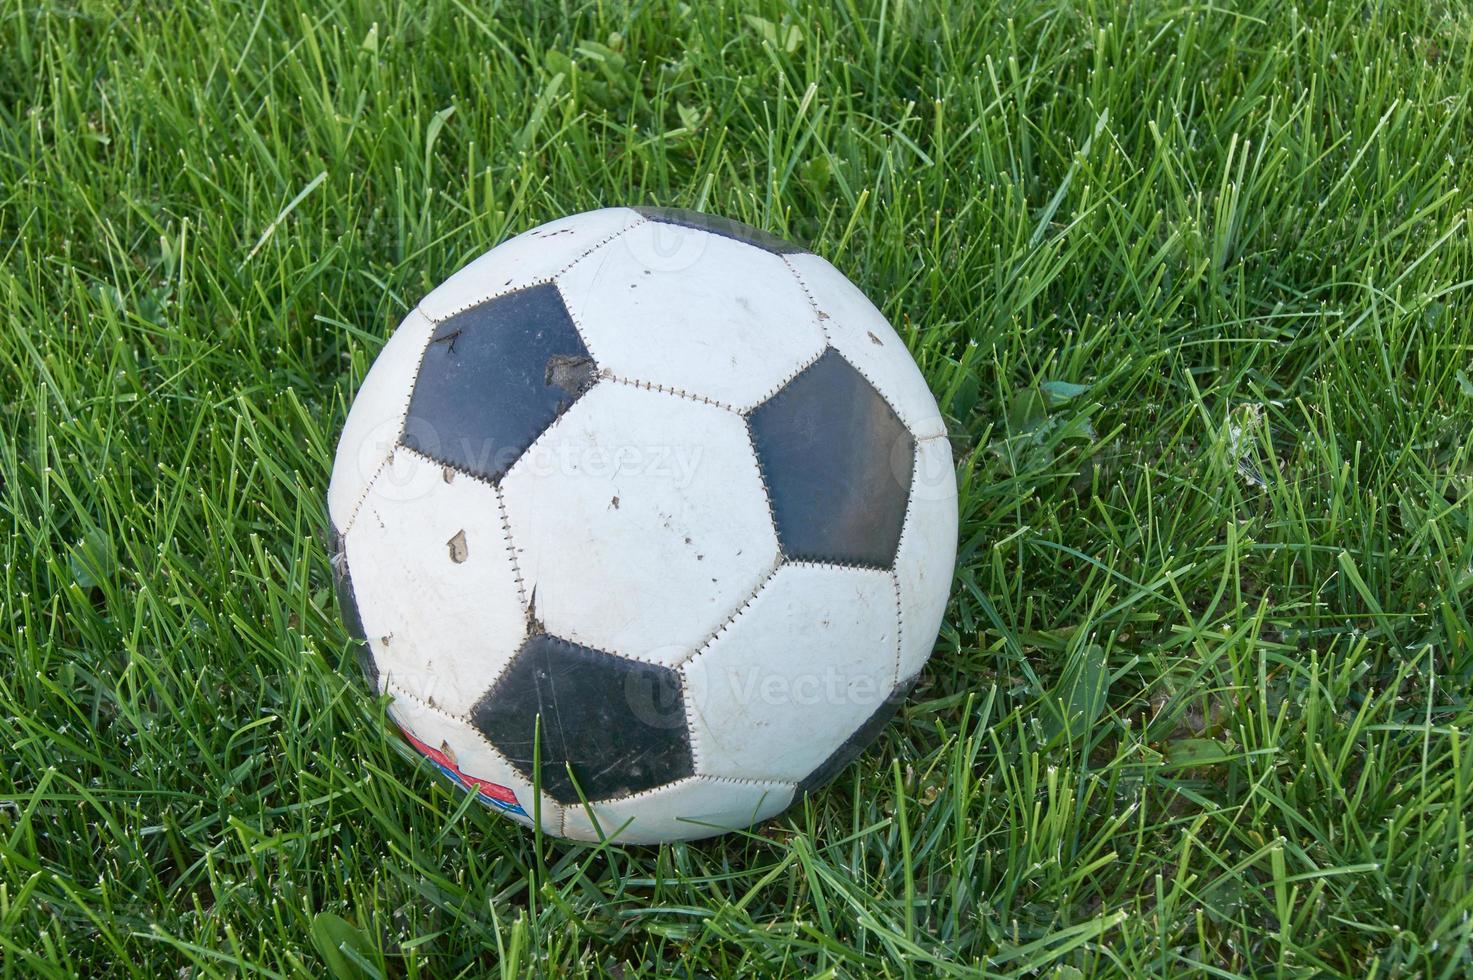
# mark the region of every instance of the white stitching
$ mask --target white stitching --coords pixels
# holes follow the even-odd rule
[[[764,405],[815,364],[832,348],[836,354],[840,353],[826,342],[819,350],[806,360],[802,362],[796,369],[784,377],[773,387],[751,405],[741,410],[741,414],[748,417]]]
[[[681,687],[682,706],[685,719],[685,741],[691,757],[691,767],[693,774],[699,770],[699,758],[695,728],[694,706],[686,674],[683,668],[683,664],[692,658],[688,657],[676,668]]]
[[[398,444],[390,454],[390,459],[395,454],[401,452],[431,466],[449,470],[494,490],[495,483],[482,474],[474,472],[455,462],[439,459],[411,446]]]
[[[832,338],[824,322],[831,317],[820,309],[813,294],[802,276],[789,260],[787,255],[779,255],[780,259],[793,276],[807,300],[814,315],[815,322],[818,326],[827,344],[832,344]]]
[[[422,369],[424,356],[434,339],[437,323],[422,311],[420,307],[416,306],[414,312],[418,312],[425,320],[429,326],[424,341],[416,357],[414,368],[404,399],[404,406],[399,415],[400,419],[399,432],[396,443],[402,439],[404,428],[407,424],[407,418],[418,377]]]
[[[744,414],[743,410],[724,402],[678,388],[649,381],[618,376],[608,369],[602,369],[599,373],[600,380],[605,380],[639,389],[668,394],[680,398],[715,407],[740,415]]]
[[[566,266],[554,274],[551,281],[557,290],[564,309],[585,349],[596,365],[601,362],[594,349],[576,311],[568,301],[561,284],[557,281],[594,252],[614,241],[635,228],[648,223],[648,219],[642,217],[599,242],[576,258]]]
[[[800,272],[783,256],[783,262],[791,270],[810,302],[830,345],[838,355],[866,381],[887,406],[904,428],[914,436],[911,425],[897,408],[897,403],[875,379],[853,360],[845,356],[834,344],[833,339],[823,321],[830,319],[829,315],[821,311]],[[913,357],[905,346],[902,339],[901,345],[907,357],[914,361]],[[883,313],[880,313],[881,318],[885,319]],[[890,329],[894,331],[893,324]]]
[[[760,779],[738,777],[732,777],[707,773],[698,773],[694,778],[737,784],[783,787],[789,787],[795,790],[800,783],[796,780]]]
[[[632,228],[644,223],[647,219],[640,219],[597,241],[584,251],[580,253],[564,266],[550,273],[534,278],[515,286],[506,285],[449,312],[438,320],[425,316],[433,323],[439,324],[453,317],[483,304],[491,300],[540,285],[552,285],[557,288],[556,279],[571,269],[586,257]],[[501,246],[519,237],[523,232],[499,243],[491,249],[471,261],[473,263]],[[526,231],[536,231],[535,227]],[[567,305],[564,301],[565,310]]]
[[[787,558],[789,564],[817,567],[823,567],[844,570],[866,571],[884,573],[889,571],[893,562],[885,565],[831,558],[816,558],[798,555]]]
[[[705,780],[735,784],[779,788],[787,787],[796,790],[799,783],[794,780],[761,779],[725,776],[706,773],[694,773],[688,776],[647,789],[621,796],[588,801],[591,807],[640,799],[680,785],[688,780],[695,781]],[[581,801],[575,806],[568,803],[567,808],[582,811],[584,806]]]
[[[468,728],[491,750],[493,754],[515,772],[519,778],[523,778],[510,759],[495,746],[474,724],[469,716],[451,712],[400,685],[392,679],[392,675],[386,672],[383,686],[386,693],[395,692],[396,696],[402,696],[417,703],[426,710],[437,714],[445,718],[462,723]]]
[[[517,587],[520,604],[524,612],[529,612],[527,595],[512,535],[509,517],[506,507],[502,490],[498,484],[493,484],[492,488],[495,494],[502,527],[505,545],[512,568]]]
[[[915,485],[915,474],[919,472],[921,467],[920,450],[922,440],[913,440],[911,489],[907,496],[907,506],[902,519],[902,524],[895,548],[895,555],[891,565],[892,570],[897,567],[899,558],[907,543],[907,532],[911,531],[912,517],[916,505]]]
[[[397,413],[398,429],[394,442],[358,497],[340,534],[345,536],[355,521],[373,485],[393,458],[394,452],[402,438],[412,397],[422,365],[424,354],[433,339],[436,324],[416,305],[404,318],[394,332],[404,327],[411,316],[417,313],[426,321],[427,327],[425,339],[416,357],[413,370],[403,400],[403,408]],[[392,333],[375,356],[375,362],[393,337]]]
[[[751,453],[750,458],[754,466],[762,490],[765,507],[769,518],[769,523],[778,548],[779,562],[785,557],[781,537],[779,533],[773,502],[773,496],[765,474],[760,455],[757,449],[749,418],[743,418],[743,430]]]
[[[532,456],[538,447],[562,422],[589,393],[591,388],[579,395],[564,408],[556,414],[553,420],[546,425],[502,474],[501,478],[497,481],[498,485],[503,484],[512,477],[527,459]]]
[[[672,666],[678,669],[693,661],[699,656],[740,617],[784,565],[784,559],[780,556],[755,586],[729,615],[708,634],[704,640]]]
[[[385,671],[383,685],[386,694],[392,690],[419,704],[427,710],[432,711],[442,716],[465,724],[473,730],[504,761],[510,765],[510,761],[474,727],[469,715],[453,713],[441,707],[430,700],[393,681],[391,672]]]
[[[426,710],[465,725],[517,778],[526,784],[529,792],[536,792],[530,780],[526,779],[507,756],[503,753],[476,727],[468,716],[452,713],[430,702],[396,683],[385,672],[383,683],[384,693],[397,692],[396,696],[402,696],[417,703]],[[561,816],[564,805],[554,800],[544,792],[540,804],[544,814],[548,802],[557,807]]]
[[[927,440],[913,440],[912,469],[911,489],[908,495],[907,504],[890,569],[891,574],[895,582],[898,618],[897,622],[898,638],[904,637],[904,617],[901,594],[901,585],[898,572],[900,557],[906,547],[908,534],[912,532],[912,518],[917,502],[915,491],[915,474],[920,471],[921,463],[920,455],[922,442]],[[897,679],[904,656],[903,642],[897,645],[897,658],[896,671]],[[928,438],[946,438],[944,434]]]
[[[903,648],[904,618],[898,573],[892,568],[887,574],[891,581],[894,591],[896,603],[896,630],[894,682],[897,686],[899,682]]]
[[[392,459],[397,446],[390,448],[359,495],[350,512],[344,527],[338,533],[340,538],[345,540],[349,531],[354,524],[372,488]],[[331,514],[328,518],[331,522]]]

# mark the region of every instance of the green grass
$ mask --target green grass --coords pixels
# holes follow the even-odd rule
[[[1454,2],[1156,3],[739,3],[203,2],[171,4],[0,1],[0,549],[0,971],[7,975],[632,975],[1316,975],[1464,977],[1473,972],[1473,236],[1473,15]],[[616,202],[698,205],[804,240],[856,279],[899,325],[949,414],[961,479],[962,550],[947,624],[920,688],[874,749],[818,797],[749,833],[691,845],[603,850],[538,839],[453,793],[402,749],[361,687],[333,603],[321,534],[331,450],[352,393],[397,318],[448,272],[509,234],[562,214]]]

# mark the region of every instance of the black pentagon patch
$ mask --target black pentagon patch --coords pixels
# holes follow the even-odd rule
[[[865,749],[875,740],[904,702],[918,679],[918,675],[902,683],[879,705],[871,716],[824,761],[798,784],[796,795],[811,793],[829,782],[859,757]]]
[[[547,283],[505,294],[450,317],[437,326],[423,356],[411,398],[401,443],[441,462],[496,482],[543,431],[595,382],[596,368],[564,305],[556,285]]]
[[[738,221],[715,215],[688,209],[653,207],[636,207],[631,208],[649,220],[701,230],[751,245],[776,254],[794,254],[808,251],[781,237]]]
[[[356,657],[370,689],[375,694],[379,693],[377,665],[366,637],[342,540],[334,528],[329,534],[328,551],[340,616],[350,637],[356,641]]]
[[[540,773],[542,789],[562,804],[579,804],[578,788],[591,801],[631,795],[693,774],[693,763],[679,674],[670,668],[621,658],[540,632],[526,640],[500,679],[471,709],[471,722],[531,781],[534,775],[534,731],[541,714]],[[567,773],[570,766],[578,787]]]
[[[893,563],[906,513],[914,463],[914,437],[869,382],[832,348],[748,416],[754,444],[767,489],[783,554],[788,558],[887,568]]]

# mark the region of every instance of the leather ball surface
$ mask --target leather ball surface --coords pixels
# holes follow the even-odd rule
[[[872,740],[902,702],[930,653],[943,616],[955,561],[958,504],[951,452],[937,404],[903,342],[866,296],[824,259],[765,232],[712,215],[667,209],[611,208],[564,218],[525,232],[475,259],[423,299],[385,344],[355,397],[337,449],[328,498],[340,605],[367,676],[410,742],[450,779],[511,818],[568,838],[646,843],[707,836],[768,818],[839,773]]]

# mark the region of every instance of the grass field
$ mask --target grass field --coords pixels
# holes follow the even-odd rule
[[[7,975],[909,975],[1473,975],[1473,275],[1472,15],[1456,2],[1154,3],[751,3],[194,2],[170,4],[0,1],[0,549],[0,973]],[[824,793],[749,833],[681,847],[597,849],[538,839],[453,793],[403,748],[357,680],[321,541],[331,449],[355,387],[399,316],[448,272],[507,235],[562,214],[616,202],[696,205],[806,241],[864,286],[903,331],[950,419],[961,484],[962,548],[948,621],[920,688],[874,748]]]

